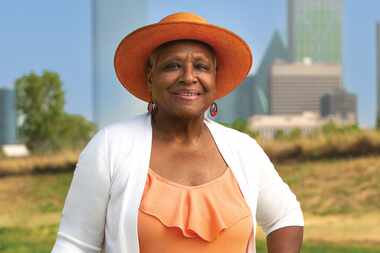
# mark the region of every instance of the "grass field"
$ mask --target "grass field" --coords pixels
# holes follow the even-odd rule
[[[278,170],[298,196],[305,212],[305,240],[302,253],[369,253],[380,252],[380,157],[375,157],[346,160],[308,162],[277,165]],[[71,171],[54,174],[43,174],[0,177],[0,253],[49,252],[54,242],[63,203],[72,175]],[[262,233],[258,232],[258,252],[264,252],[265,245]]]

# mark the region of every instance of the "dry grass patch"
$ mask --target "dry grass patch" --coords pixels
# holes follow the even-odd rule
[[[278,171],[285,179],[296,194],[300,201],[304,211],[313,214],[319,215],[352,213],[361,214],[380,211],[380,157],[367,157],[369,158],[349,159],[334,161],[324,161],[286,164],[277,166]]]
[[[306,213],[305,216],[305,223],[304,238],[305,242],[317,242],[332,243],[340,245],[353,245],[362,246],[366,245],[378,248],[380,249],[380,213],[367,213],[360,215],[354,215],[350,214],[346,215],[333,215],[319,216]],[[257,229],[257,237],[262,240],[265,238],[262,229]]]
[[[380,131],[369,130],[365,131],[364,130],[356,133],[339,133],[327,135],[322,135],[314,137],[304,137],[291,140],[257,140],[262,144],[264,149],[274,161],[281,162],[291,160],[317,160],[329,158],[344,158],[374,155],[380,155]]]
[[[72,173],[60,173],[62,174],[46,175],[31,175],[11,177],[6,177],[0,178],[0,209],[0,227],[33,227],[37,225],[57,224],[62,210],[63,204],[69,185],[71,181]]]
[[[0,159],[0,176],[16,175],[23,174],[37,173],[52,172],[57,172],[72,169],[76,162],[79,156],[79,151],[71,150],[65,150],[58,153],[50,154],[32,155],[27,157],[19,158],[6,158]]]

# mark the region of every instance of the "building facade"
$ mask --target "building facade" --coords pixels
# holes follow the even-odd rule
[[[337,89],[330,93],[326,94],[321,97],[320,104],[320,113],[321,117],[326,118],[335,118],[339,119],[343,121],[351,122],[352,124],[357,123],[357,99],[356,95],[349,93],[343,89]]]
[[[320,128],[320,127],[327,122],[320,118],[319,113],[311,112],[303,112],[302,114],[278,115],[255,115],[249,118],[248,123],[250,130],[258,132],[260,137],[270,139],[274,138],[277,132],[281,131],[286,134],[288,134],[295,129],[299,129],[303,135],[307,135]]]
[[[114,53],[118,44],[124,36],[139,27],[147,24],[147,15],[148,3],[144,0],[140,1],[130,0],[110,0],[106,1],[98,0],[92,1],[93,49],[93,88],[94,120],[98,127],[102,127],[116,121],[124,120],[132,117],[135,115],[146,111],[146,103],[143,102],[136,98],[123,88],[117,80],[114,70],[113,63]]]
[[[5,88],[0,88],[0,145],[11,144],[15,144],[17,140],[16,137],[17,122],[16,105],[15,94],[14,90]]]
[[[311,58],[314,62],[340,64],[341,62],[341,52],[342,36],[341,32],[342,14],[342,0],[288,0],[288,45],[290,52],[291,60],[294,62],[302,62],[304,58]]]
[[[334,115],[330,115],[327,117],[321,117],[319,113],[313,112],[308,112],[306,111],[301,114],[277,115],[254,115],[248,119],[248,126],[251,131],[258,132],[259,136],[267,139],[271,139],[275,138],[277,133],[281,132],[287,135],[291,134],[298,131],[302,135],[309,135],[314,133],[320,129],[324,125],[331,122],[341,126],[354,124],[357,123],[350,118],[343,119],[339,116]]]
[[[270,114],[301,114],[305,111],[311,111],[319,114],[320,110],[320,99],[324,94],[333,92],[336,89],[341,88],[341,65],[335,64],[314,64],[310,62],[300,63],[291,63],[276,61],[272,66],[270,73],[269,88]]]

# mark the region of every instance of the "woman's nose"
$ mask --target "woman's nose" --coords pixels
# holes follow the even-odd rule
[[[186,84],[193,84],[197,82],[197,78],[195,70],[192,64],[186,64],[184,67],[182,79]]]

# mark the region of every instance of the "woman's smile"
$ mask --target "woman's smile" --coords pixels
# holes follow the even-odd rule
[[[198,99],[202,94],[202,92],[196,90],[186,89],[178,89],[178,90],[171,92],[170,93],[176,97],[184,100],[191,101]]]

